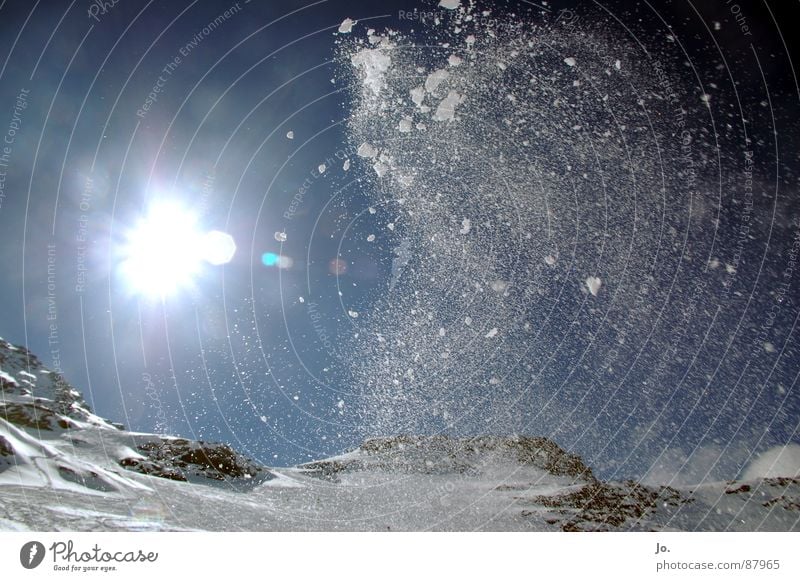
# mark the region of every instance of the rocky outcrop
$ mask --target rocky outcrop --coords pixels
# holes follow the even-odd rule
[[[679,507],[694,501],[686,495],[670,487],[648,487],[632,481],[609,483],[598,480],[579,456],[567,452],[550,440],[541,437],[523,436],[506,437],[488,436],[457,438],[442,436],[398,436],[369,439],[353,452],[334,458],[305,464],[299,467],[308,474],[336,482],[346,474],[365,472],[377,472],[416,474],[449,474],[462,479],[474,478],[478,483],[484,473],[498,474],[498,466],[506,468],[499,472],[512,475],[511,479],[494,487],[495,493],[502,495],[510,494],[509,501],[522,507],[520,517],[546,521],[564,531],[616,530],[635,527],[639,521],[648,522],[651,515],[664,507]],[[536,494],[547,481],[548,494]]]
[[[576,455],[566,452],[553,442],[545,438],[525,436],[502,437],[498,436],[483,436],[460,438],[440,435],[434,436],[420,436],[403,435],[368,439],[355,451],[339,457],[304,464],[299,467],[311,474],[334,479],[337,473],[365,470],[377,470],[407,473],[480,475],[486,464],[501,462],[536,467],[554,476],[561,476],[579,481],[595,481],[591,469]]]
[[[0,456],[10,456],[14,454],[14,450],[10,443],[2,436],[0,436]]]
[[[583,531],[614,530],[631,521],[639,521],[665,505],[676,507],[693,501],[673,488],[667,487],[648,487],[632,481],[615,484],[595,481],[568,493],[555,495],[542,495],[520,499],[526,502],[553,510],[553,516],[548,519],[548,523],[560,526],[563,531]],[[523,510],[522,515],[526,517],[535,513],[530,510]]]
[[[736,481],[729,482],[724,494],[740,497],[746,502],[757,502],[766,508],[774,508],[800,514],[800,499],[795,495],[785,493],[789,490],[800,488],[800,478],[778,477],[772,477],[753,482],[743,484]]]
[[[0,403],[0,417],[11,423],[21,427],[50,431],[57,429],[67,430],[78,426],[67,417],[58,414],[42,403]]]
[[[178,438],[163,437],[155,439],[151,437],[148,441],[140,442],[135,446],[143,457],[127,457],[120,460],[121,466],[141,473],[173,480],[201,482],[205,479],[221,482],[227,482],[251,487],[274,477],[267,469],[236,452],[228,444],[208,443]]]
[[[141,474],[178,481],[208,484],[223,484],[230,489],[245,490],[274,477],[266,468],[236,452],[227,444],[198,442],[186,439],[125,432],[122,426],[93,414],[79,391],[75,389],[60,375],[46,369],[36,357],[26,349],[0,339],[0,419],[26,433],[37,442],[43,439],[48,443],[39,447],[43,455],[42,462],[53,462],[53,472],[61,480],[93,490],[107,492],[115,489],[102,472],[122,468]],[[69,443],[68,451],[73,452],[82,446],[91,446],[92,441],[100,443],[104,459],[111,462],[110,466],[97,466],[96,471],[84,463],[69,467],[55,460],[63,443]],[[0,454],[3,470],[15,465],[13,438],[9,433],[9,438],[0,437]],[[20,457],[21,464],[37,465]]]

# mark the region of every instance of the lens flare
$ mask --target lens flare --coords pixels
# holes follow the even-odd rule
[[[279,255],[274,253],[268,252],[262,255],[262,262],[265,266],[270,267],[278,265],[280,259]]]
[[[202,254],[205,261],[212,265],[218,266],[229,263],[232,259],[236,250],[236,245],[231,235],[217,230],[209,231],[204,237],[202,244]]]
[[[292,267],[294,262],[291,258],[271,252],[267,252],[262,255],[261,260],[263,265],[267,267],[276,267],[280,269],[288,269]]]

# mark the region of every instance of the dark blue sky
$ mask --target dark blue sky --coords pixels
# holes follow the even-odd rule
[[[347,123],[354,103],[337,56],[337,28],[346,16],[360,21],[353,34],[389,27],[410,33],[420,23],[400,17],[401,11],[432,10],[434,2],[253,2],[108,2],[1,2],[0,13],[0,128],[7,137],[0,223],[3,232],[0,336],[28,347],[82,390],[96,411],[139,431],[159,431],[228,442],[267,463],[283,465],[341,452],[365,436],[361,379],[352,374],[358,323],[380,306],[398,274],[397,251],[404,233],[387,229],[397,215],[390,207],[373,208],[374,178],[358,161]],[[637,285],[622,286],[603,317],[584,309],[579,284],[564,296],[560,278],[538,285],[541,304],[555,304],[542,339],[558,337],[558,349],[532,345],[530,365],[553,358],[538,385],[571,387],[552,390],[571,417],[539,417],[541,402],[522,408],[523,424],[585,455],[602,473],[641,476],[664,449],[692,451],[695,447],[738,450],[798,441],[798,351],[796,321],[799,272],[792,270],[798,230],[798,94],[790,63],[794,39],[780,37],[770,14],[760,3],[747,3],[744,22],[724,2],[696,3],[701,16],[683,2],[668,3],[657,15],[646,4],[585,2],[575,7],[586,19],[612,12],[640,38],[663,38],[668,20],[704,84],[714,84],[713,121],[695,115],[697,135],[709,137],[693,151],[704,183],[714,190],[720,224],[713,241],[722,265],[712,271],[666,245],[649,276],[655,299],[637,307]],[[232,263],[205,270],[194,288],[161,302],[135,297],[118,274],[119,250],[126,233],[153,199],[178,200],[198,213],[205,228],[230,232],[239,247]],[[680,192],[668,192],[662,227],[680,232],[698,257],[710,246],[710,229],[690,226]],[[744,149],[754,150],[752,214],[740,208]],[[531,4],[489,3],[497,17],[509,11],[534,24],[539,14]],[[663,64],[693,89],[686,60],[672,54]],[[281,269],[261,263],[267,251],[288,257],[292,266]],[[608,350],[622,334],[632,339],[612,358]],[[595,346],[589,351],[582,329],[590,329]],[[522,392],[527,371],[522,365],[516,378]],[[743,214],[750,228],[740,244]],[[664,307],[655,328],[650,315]],[[649,345],[638,360],[634,346]],[[733,73],[718,69],[723,59]]]

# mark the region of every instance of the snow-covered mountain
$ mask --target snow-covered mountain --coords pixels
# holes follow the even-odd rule
[[[523,436],[459,438],[440,436],[400,436],[370,439],[349,453],[292,468],[269,469],[237,453],[227,445],[132,432],[91,412],[80,393],[23,348],[0,340],[0,530],[576,530],[800,530],[800,478],[780,476],[707,484],[693,489],[645,486],[635,482],[605,482],[596,478],[582,460],[545,438]]]

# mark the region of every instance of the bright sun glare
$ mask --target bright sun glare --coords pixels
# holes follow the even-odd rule
[[[221,265],[230,261],[235,253],[236,246],[231,235],[218,231],[204,232],[200,227],[196,216],[188,209],[176,203],[162,202],[151,207],[146,215],[128,234],[123,252],[122,273],[130,289],[137,294],[153,297],[165,297],[192,285],[206,263],[213,265]]]

